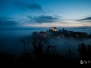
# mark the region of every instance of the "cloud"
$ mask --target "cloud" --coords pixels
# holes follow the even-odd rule
[[[25,5],[28,6],[26,7],[32,10],[42,10],[42,7],[38,4],[34,3],[33,4],[29,4]]]
[[[55,16],[54,17],[52,16],[46,16],[42,15],[40,16],[32,16],[34,17],[30,16],[27,16],[29,19],[35,21],[37,23],[48,23],[57,22],[59,18]]]
[[[34,11],[38,10],[36,11],[42,11],[42,7],[38,4],[36,3],[32,3],[30,4],[18,2],[14,2],[15,5],[24,10],[28,9]]]
[[[11,26],[18,25],[18,23],[14,21],[10,20],[9,21],[7,17],[7,19],[5,18],[0,18],[0,26]]]
[[[87,17],[79,20],[76,21],[90,21],[91,23],[91,17]]]

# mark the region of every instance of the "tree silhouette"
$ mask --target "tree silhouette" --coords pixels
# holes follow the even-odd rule
[[[78,47],[79,57],[82,59],[86,60],[90,60],[91,58],[91,45],[90,44],[86,45],[85,43],[81,43],[83,44],[79,44]]]

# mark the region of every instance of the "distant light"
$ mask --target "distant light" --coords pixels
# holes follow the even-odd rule
[[[52,27],[52,31],[57,31],[56,28],[58,27]]]

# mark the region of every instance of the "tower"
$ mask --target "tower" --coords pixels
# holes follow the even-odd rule
[[[58,27],[52,27],[52,31],[56,31],[56,28]]]

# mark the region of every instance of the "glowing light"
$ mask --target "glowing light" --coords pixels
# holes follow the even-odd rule
[[[52,31],[56,31],[56,27],[52,27]]]

